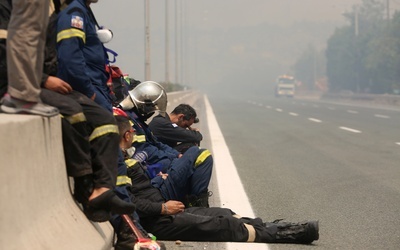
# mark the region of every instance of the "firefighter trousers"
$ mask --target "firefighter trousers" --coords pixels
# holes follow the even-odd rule
[[[58,108],[62,117],[62,132],[65,158],[68,176],[79,177],[89,174],[93,174],[94,187],[98,188],[101,187],[114,188],[116,183],[118,154],[119,146],[119,134],[115,119],[112,114],[79,92],[74,91],[70,94],[64,95],[58,93],[47,89],[42,89],[41,94],[42,101],[47,104]]]

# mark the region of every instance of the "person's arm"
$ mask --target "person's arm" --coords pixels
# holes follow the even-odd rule
[[[69,13],[63,13],[59,16],[57,28],[57,54],[59,67],[58,68],[58,76],[66,82],[70,83],[73,89],[78,91],[91,98],[95,95],[95,89],[88,74],[89,70],[88,70],[83,52],[86,36],[84,23],[90,20],[83,20],[84,16],[82,12],[78,10]],[[78,19],[82,17],[82,28],[72,27],[71,25],[72,19]]]
[[[200,142],[203,138],[202,134],[195,130],[186,129],[173,124],[166,119],[162,117],[156,117],[150,122],[149,127],[154,134],[158,138],[162,138],[163,141],[184,142],[192,142],[196,143]]]

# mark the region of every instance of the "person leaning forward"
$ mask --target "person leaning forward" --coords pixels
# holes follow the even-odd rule
[[[200,142],[203,138],[202,134],[199,131],[199,129],[191,127],[194,123],[199,123],[196,112],[194,108],[187,104],[179,104],[169,115],[167,114],[164,116],[160,114],[154,117],[148,125],[151,130],[156,137],[159,141],[172,147],[182,153],[192,146],[200,146]]]

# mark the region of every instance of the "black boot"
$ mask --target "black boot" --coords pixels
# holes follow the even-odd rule
[[[314,241],[319,239],[319,221],[305,221],[297,223],[281,222],[278,220],[271,223],[265,223],[264,225],[267,227],[272,225],[277,227],[276,239],[276,243],[292,243],[309,244]]]
[[[94,186],[93,185],[93,177],[90,173],[89,175],[85,175],[80,177],[74,177],[74,196],[76,200],[80,203],[85,204],[87,204],[89,198],[93,191]]]
[[[211,191],[205,190],[207,191],[203,192],[197,196],[192,194],[187,196],[185,206],[188,207],[203,207],[208,208],[209,206],[209,197],[212,196],[213,193]]]
[[[74,196],[77,201],[82,204],[84,214],[85,214],[88,219],[94,222],[104,222],[108,221],[111,217],[111,212],[104,209],[100,209],[92,207],[88,205],[89,201],[88,200],[93,191],[94,187],[93,182],[93,176],[90,174],[83,176],[74,178]]]

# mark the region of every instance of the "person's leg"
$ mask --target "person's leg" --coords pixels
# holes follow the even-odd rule
[[[249,238],[248,230],[244,223],[232,216],[233,213],[228,209],[220,208],[190,208],[174,216],[162,216],[158,221],[147,221],[142,223],[145,229],[153,233],[160,240],[175,240],[198,241],[231,242],[246,242]]]
[[[8,94],[4,98],[1,107],[2,111],[8,113],[21,113],[36,114],[46,116],[53,116],[59,114],[56,108],[48,106],[42,103],[39,96],[41,90],[40,85],[43,69],[44,51],[46,30],[48,21],[49,4],[48,0],[34,0],[30,1],[18,0],[14,0],[10,21],[8,26],[7,45],[7,64],[8,86]]]
[[[79,103],[86,118],[87,129],[89,135],[87,139],[90,144],[90,153],[93,172],[90,179],[93,183],[93,190],[87,201],[88,211],[90,212],[92,208],[109,210],[118,214],[128,214],[134,212],[135,205],[129,201],[124,201],[117,196],[114,192],[117,176],[117,168],[119,149],[119,135],[115,120],[112,114],[79,92],[74,91],[67,96]]]
[[[159,177],[155,177],[152,181],[153,186],[160,188],[165,199],[179,200],[185,203],[185,197],[188,195],[192,195],[197,196],[207,191],[211,176],[213,160],[208,150],[198,148],[195,145],[185,152],[182,157],[174,160],[167,172],[168,176],[165,180]]]
[[[40,96],[41,99],[44,103],[58,108],[62,117],[62,133],[66,166],[68,175],[72,177],[81,177],[92,173],[90,146],[88,139],[89,136],[87,130],[86,118],[79,103],[74,100],[67,95],[63,95],[47,89],[42,89]]]
[[[10,21],[8,26],[7,49],[8,78],[9,84],[8,93],[13,97],[31,102],[39,102],[40,87],[40,83],[43,70],[44,51],[46,30],[48,21],[49,0],[34,0],[30,1],[20,0],[13,0],[12,3],[13,6]]]

